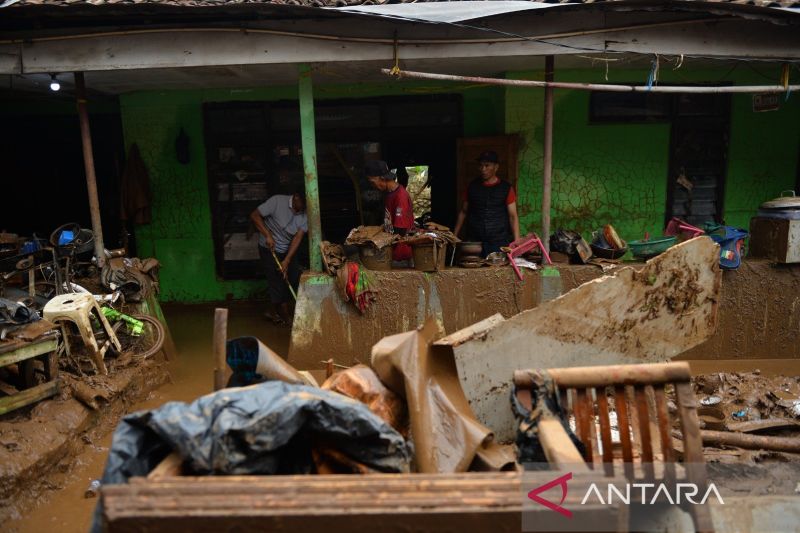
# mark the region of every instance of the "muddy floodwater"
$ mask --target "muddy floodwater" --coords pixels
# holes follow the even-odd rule
[[[214,305],[164,305],[164,309],[178,352],[178,360],[170,363],[172,382],[155,391],[144,401],[136,405],[132,410],[152,409],[168,401],[191,401],[204,394],[211,392],[213,364],[211,350],[212,329]],[[67,472],[57,472],[51,475],[50,485],[53,490],[46,493],[36,508],[27,512],[24,518],[2,525],[5,531],[33,532],[56,531],[60,533],[85,532],[89,528],[96,498],[86,499],[84,493],[92,479],[100,479],[112,434],[110,430],[107,436],[86,447],[85,451],[76,459],[74,468]],[[229,306],[228,338],[246,335],[255,335],[282,356],[288,354],[290,332],[289,328],[274,326],[263,317],[264,304],[236,303]],[[763,375],[800,375],[800,361],[770,359],[748,360],[716,359],[690,362],[693,374],[706,374],[716,372],[750,372],[758,368]]]
[[[165,304],[163,308],[179,354],[178,360],[170,363],[172,382],[154,392],[144,401],[136,405],[132,410],[151,409],[169,401],[191,401],[204,394],[211,392],[213,367],[211,346],[214,305],[171,305]],[[69,473],[57,473],[52,476],[51,486],[54,490],[45,494],[36,508],[26,513],[23,519],[10,521],[2,526],[5,531],[31,532],[56,531],[60,533],[87,532],[97,498],[84,499],[84,494],[92,479],[100,479],[112,437],[110,433],[90,446],[76,459],[74,468]],[[266,307],[262,304],[238,303],[229,306],[228,338],[254,334],[278,353],[285,356],[288,352],[290,329],[272,325],[261,315]]]

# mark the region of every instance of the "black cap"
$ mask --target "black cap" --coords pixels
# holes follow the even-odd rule
[[[479,162],[499,163],[499,157],[495,151],[488,150],[481,153],[477,160]]]
[[[364,171],[366,177],[380,177],[388,179],[393,179],[386,162],[381,160],[371,160],[366,163]]]

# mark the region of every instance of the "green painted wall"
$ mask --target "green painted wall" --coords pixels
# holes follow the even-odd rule
[[[743,95],[734,97],[732,104],[732,132],[729,153],[729,163],[725,199],[725,217],[728,224],[748,229],[750,218],[755,215],[759,204],[767,200],[777,197],[781,191],[795,188],[798,170],[798,148],[800,144],[800,95],[792,94],[787,102],[782,100],[780,111],[756,113],[752,111],[751,97]],[[764,78],[758,77],[750,81],[763,84]]]
[[[162,300],[192,302],[266,296],[264,281],[224,281],[217,278],[215,269],[204,145],[202,106],[206,102],[243,101],[266,101],[298,98],[296,86],[275,88],[178,91],[153,91],[130,93],[119,97],[126,145],[137,143],[150,176],[153,195],[153,223],[137,227],[136,236],[140,257],[155,256],[162,262],[161,276]],[[503,134],[504,126],[504,91],[500,88],[492,88],[450,85],[445,87],[421,83],[390,83],[384,84],[368,84],[315,86],[315,99],[446,93],[459,93],[463,94],[464,130],[467,136]],[[186,165],[179,164],[175,156],[174,141],[182,127],[191,139],[191,162]]]
[[[121,96],[120,101],[126,145],[137,141],[150,174],[154,196],[153,223],[136,229],[140,256],[155,255],[162,263],[162,298],[169,301],[207,301],[264,296],[265,288],[261,281],[223,281],[216,278],[203,139],[202,106],[204,102],[297,99],[296,87],[138,92]],[[577,229],[588,237],[591,230],[612,221],[624,239],[638,239],[647,231],[654,235],[661,234],[666,206],[670,127],[669,123],[589,125],[589,92],[556,90],[555,107],[553,202],[553,226]],[[518,192],[522,231],[540,230],[541,204],[543,90],[408,82],[315,86],[316,99],[445,93],[463,94],[465,137],[517,132],[521,139]],[[752,113],[750,95],[733,96],[728,171],[725,199],[726,222],[746,228],[759,203],[795,185],[800,139],[800,103],[795,95],[782,104],[778,112]],[[662,68],[662,83],[730,82],[753,84],[766,83],[763,72],[777,73],[777,67],[760,66],[761,75],[746,66],[729,71],[693,70],[686,66],[677,71]],[[191,139],[192,162],[180,166],[174,155],[174,140],[182,126]],[[557,81],[603,81],[603,69],[557,71]],[[646,70],[611,70],[609,82],[633,82],[646,80]],[[542,72],[509,73],[513,78],[542,79]]]
[[[629,240],[641,238],[646,230],[652,235],[661,235],[667,203],[667,172],[669,159],[670,127],[668,123],[589,125],[589,91],[555,90],[553,163],[552,228],[564,227],[580,231],[588,238],[592,229],[612,222],[622,237]],[[792,189],[795,183],[800,142],[800,97],[793,95],[775,112],[753,113],[750,95],[734,95],[732,105],[729,165],[725,191],[724,212],[727,223],[747,228],[760,203],[776,196],[783,189]],[[541,226],[543,110],[543,89],[506,88],[506,133],[519,133],[521,139],[518,190],[521,231],[539,231]],[[741,65],[732,71],[697,70],[684,66],[681,70],[661,69],[661,82],[675,84],[731,81],[737,84],[769,84],[763,75]],[[556,81],[604,82],[604,68],[591,70],[561,70],[556,73]],[[611,70],[608,81],[614,83],[632,82],[643,84],[647,77],[646,70]],[[543,72],[526,72],[507,75],[517,79],[543,79]],[[760,72],[772,72],[777,80],[778,68],[759,67]]]

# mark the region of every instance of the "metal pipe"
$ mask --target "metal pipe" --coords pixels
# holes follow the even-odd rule
[[[543,178],[542,201],[542,243],[545,253],[549,250],[549,245],[551,206],[552,172],[553,117],[553,86],[546,86],[544,97],[544,128],[543,151]],[[552,83],[554,78],[554,56],[549,55],[545,57],[545,79],[546,83]]]
[[[314,110],[313,91],[310,65],[299,65],[299,99],[301,134],[306,194],[306,208],[308,220],[310,257],[310,266],[312,271],[322,272],[321,239],[321,226],[319,201]]]
[[[619,84],[608,84],[557,82],[490,78],[428,73],[401,70],[396,75],[401,78],[423,79],[444,81],[463,82],[479,84],[519,87],[544,88],[548,87],[564,89],[598,91],[621,92],[685,93],[706,94],[720,94],[743,93],[747,94],[760,93],[782,93],[800,90],[800,85],[789,85],[735,86],[656,86],[650,87]],[[380,69],[385,74],[395,76],[390,69]]]
[[[84,77],[83,72],[75,72],[74,77],[77,102],[77,109],[79,117],[84,162],[88,193],[92,228],[94,239],[94,251],[98,267],[102,268],[105,263],[104,244],[95,170],[89,121]]]

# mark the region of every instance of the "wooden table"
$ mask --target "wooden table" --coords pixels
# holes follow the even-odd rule
[[[18,364],[24,387],[28,388],[10,396],[0,398],[0,415],[57,394],[59,389],[59,382],[57,378],[58,366],[57,354],[58,336],[57,331],[51,331],[32,341],[26,341],[18,340],[6,343],[0,343],[0,367]],[[34,385],[34,361],[40,357],[44,364],[44,371],[47,382],[40,385]]]

